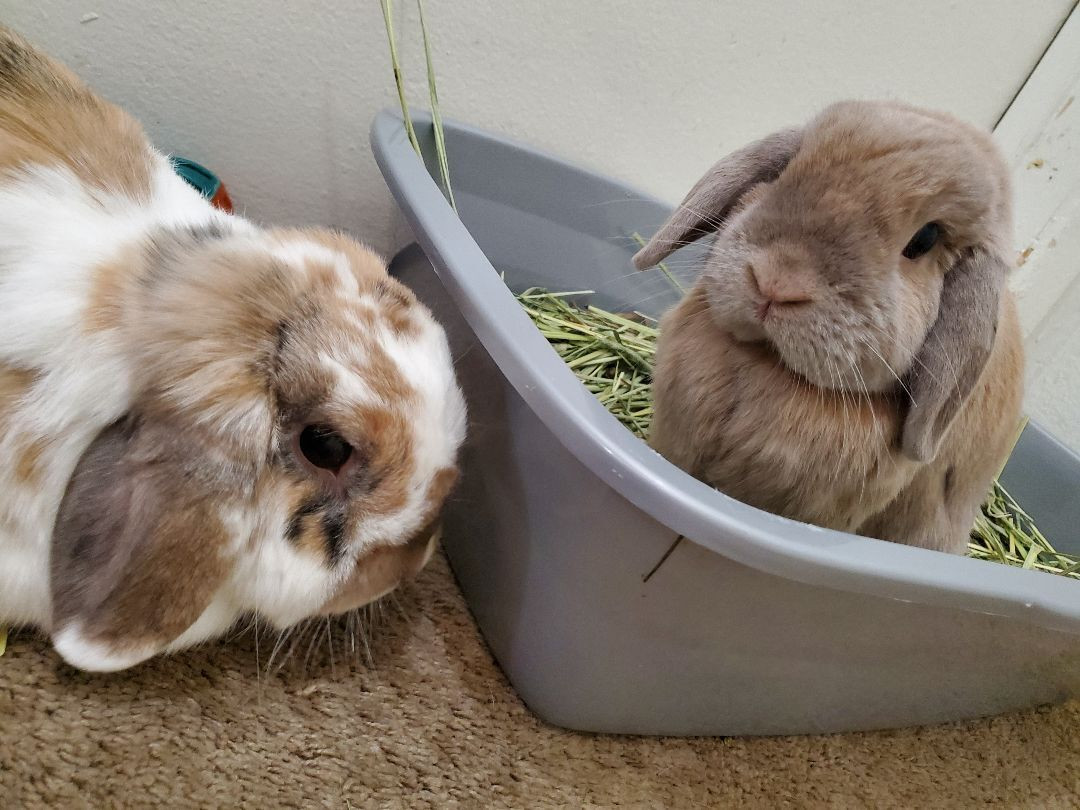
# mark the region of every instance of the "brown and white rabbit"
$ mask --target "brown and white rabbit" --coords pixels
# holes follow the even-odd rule
[[[946,115],[896,103],[842,102],[828,108],[803,128],[775,133],[722,159],[699,181],[667,223],[634,258],[638,268],[652,266],[680,246],[716,231],[703,273],[688,296],[663,319],[655,371],[653,447],[683,469],[735,498],[786,517],[863,535],[952,552],[963,551],[978,508],[1015,438],[1022,396],[1022,347],[1014,301],[1006,285],[1011,259],[1011,195],[1007,169],[989,135]]]
[[[457,476],[456,459],[466,417],[443,331],[409,291],[388,277],[382,260],[346,236],[319,230],[267,231],[215,209],[176,175],[130,116],[94,95],[78,78],[10,32],[0,30],[0,460],[0,623],[39,625],[67,661],[86,670],[115,670],[217,636],[247,614],[283,628],[311,616],[347,611],[381,595],[423,567],[434,548],[438,510]]]

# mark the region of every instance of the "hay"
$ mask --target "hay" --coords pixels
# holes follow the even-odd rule
[[[532,288],[518,295],[517,299],[539,330],[590,392],[639,438],[647,438],[652,416],[651,371],[658,334],[654,320],[638,313],[614,314],[592,306],[580,307],[568,300],[591,291],[554,293],[538,288]],[[973,558],[1080,579],[1080,557],[1056,551],[1038,529],[1032,520],[996,480],[972,530],[967,554]]]
[[[423,0],[417,0],[417,8],[424,53],[437,163],[444,193],[455,212],[457,208],[450,181],[444,134],[438,98],[437,82]],[[418,140],[408,107],[403,71],[397,48],[397,43],[393,23],[393,0],[380,0],[394,80],[406,132],[410,143],[419,157],[423,159],[423,153]]]
[[[658,333],[652,320],[637,313],[618,315],[590,306],[583,309],[567,301],[570,297],[586,294],[591,291],[552,293],[533,287],[516,297],[540,331],[587,389],[621,422],[639,438],[647,438],[652,416],[651,373]]]
[[[1027,514],[996,480],[989,496],[976,520],[968,547],[968,556],[1018,567],[1063,575],[1075,579],[1080,579],[1080,556],[1056,551]]]

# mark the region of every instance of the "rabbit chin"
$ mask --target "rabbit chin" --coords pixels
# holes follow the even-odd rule
[[[710,307],[714,322],[730,339],[744,347],[753,347],[768,355],[770,362],[780,362],[789,367],[784,360],[782,348],[762,322],[752,317],[743,316],[741,310],[750,307],[735,309],[721,308],[712,303]]]
[[[803,351],[793,350],[787,346],[787,340],[783,336],[772,334],[760,323],[743,321],[725,326],[725,330],[734,342],[744,349],[753,353],[759,361],[774,366],[781,366],[788,372],[808,384],[828,390],[846,390],[843,379],[837,379],[821,373],[812,359],[813,353],[808,353],[803,346]]]
[[[739,321],[727,325],[726,329],[736,342],[746,344],[762,344],[775,351],[776,347],[768,334],[760,324],[755,322]]]

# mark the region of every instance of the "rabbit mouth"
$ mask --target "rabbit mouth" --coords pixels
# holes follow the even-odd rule
[[[780,346],[768,335],[760,333],[753,337],[747,337],[739,334],[733,330],[727,330],[729,338],[756,361],[773,366],[779,366],[803,379],[807,379],[798,372],[786,358]]]
[[[728,318],[726,323],[721,323],[721,328],[728,339],[753,356],[756,361],[782,367],[806,382],[813,382],[811,378],[799,371],[798,364],[792,362],[792,355],[798,356],[801,352],[792,352],[786,349],[786,345],[792,340],[776,333],[775,326],[772,330],[763,322],[755,318]]]
[[[719,281],[708,289],[708,304],[714,322],[722,334],[757,362],[784,369],[802,384],[828,389],[837,387],[837,380],[826,371],[830,364],[827,347],[821,345],[815,334],[815,321],[811,302],[773,304],[760,318],[760,299],[738,294]]]
[[[781,368],[793,377],[798,384],[829,390],[846,390],[845,381],[822,371],[830,362],[823,357],[820,347],[814,347],[807,339],[789,335],[785,337],[765,333],[755,341],[738,341],[747,349],[754,352],[758,362]]]

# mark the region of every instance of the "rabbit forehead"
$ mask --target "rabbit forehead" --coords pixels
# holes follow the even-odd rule
[[[371,429],[373,421],[381,421],[384,430],[403,431],[425,446],[442,434],[441,448],[424,448],[435,453],[434,466],[445,466],[447,451],[457,448],[454,438],[460,431],[460,415],[455,405],[458,395],[451,357],[443,332],[427,310],[406,287],[388,277],[380,257],[343,236],[322,232],[306,232],[299,238],[284,240],[272,253],[302,266],[310,287],[312,309],[308,320],[294,319],[279,323],[278,341],[287,344],[300,368],[319,368],[319,376],[329,380],[322,407],[347,429],[351,425],[360,436]],[[402,419],[376,418],[374,413],[395,411]],[[433,429],[436,435],[422,436],[426,429]]]
[[[961,244],[993,238],[1009,220],[1007,171],[989,136],[949,116],[898,104],[871,102],[845,102],[829,108],[808,125],[801,149],[774,184],[761,207],[764,217],[804,221],[813,230],[832,233],[863,225],[866,231],[858,236],[876,235],[889,241],[910,238],[910,229],[933,219],[943,222]]]
[[[381,258],[338,233],[290,232],[273,254],[294,264],[320,293],[308,317],[286,323],[278,337],[283,350],[275,381],[285,408],[295,405],[301,420],[329,423],[363,454],[368,481],[378,481],[365,494],[350,499],[338,512],[315,493],[296,491],[291,499],[288,535],[297,547],[325,558],[330,530],[342,531],[349,560],[378,545],[404,543],[431,515],[432,493],[440,493],[448,470],[455,470],[457,450],[464,436],[465,406],[453,372],[453,364],[443,330],[409,290],[387,276]],[[445,491],[435,499],[441,504]]]
[[[428,471],[450,463],[463,432],[463,409],[443,331],[409,290],[388,277],[380,258],[346,237],[323,232],[295,231],[226,238],[183,254],[179,271],[162,275],[165,292],[153,293],[158,314],[167,313],[168,330],[159,328],[160,319],[143,325],[141,342],[153,392],[166,408],[190,414],[204,427],[246,447],[254,457],[276,429],[325,419],[353,443],[370,445],[373,459]],[[183,282],[170,285],[170,274]]]
[[[337,352],[323,346],[317,360],[333,379],[324,404],[317,410],[364,454],[372,476],[379,484],[347,509],[352,544],[358,551],[374,544],[403,542],[430,517],[433,497],[440,505],[445,492],[440,484],[455,466],[457,450],[464,436],[465,406],[452,372],[452,362],[442,332],[429,317],[418,319],[415,329],[402,332],[381,319],[356,332],[354,341]],[[300,537],[314,534],[313,548],[326,548],[321,539],[323,524],[307,522],[314,527]]]

